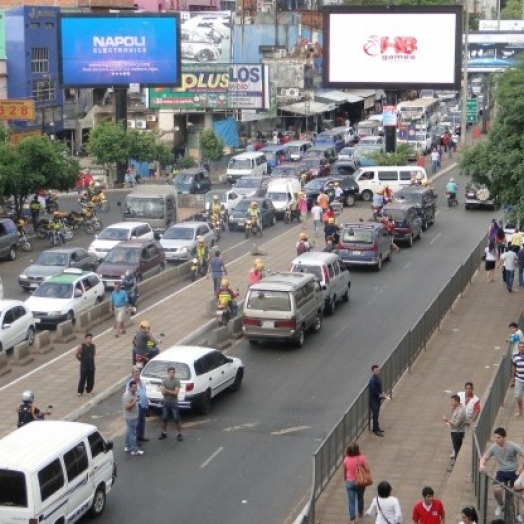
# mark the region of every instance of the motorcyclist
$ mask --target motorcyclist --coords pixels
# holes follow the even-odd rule
[[[86,197],[88,202],[91,202],[96,193],[96,190],[94,181],[91,181],[89,185],[86,190]]]
[[[262,259],[257,258],[254,263],[254,267],[249,271],[248,276],[248,285],[254,284],[258,282],[263,278],[264,274],[264,267]]]
[[[339,182],[335,182],[334,185],[335,198],[337,201],[341,201],[343,195],[343,191],[341,187],[340,186]]]
[[[328,186],[327,193],[329,200],[329,204],[331,204],[334,200],[336,195],[335,194],[334,184],[333,183],[329,183]]]
[[[66,243],[64,235],[61,229],[62,229],[62,224],[60,218],[56,215],[58,214],[54,213],[50,225],[51,234],[53,235],[57,235],[58,239],[64,244]]]
[[[128,302],[131,309],[131,314],[136,314],[136,304],[138,296],[139,296],[138,291],[136,278],[131,270],[127,269],[122,279],[122,289],[127,292],[128,298]]]
[[[253,225],[257,224],[256,225],[260,232],[260,235],[262,235],[262,226],[261,213],[257,201],[252,201],[249,208],[248,207],[247,218],[252,221]]]
[[[302,231],[299,235],[299,239],[296,245],[296,252],[297,256],[298,256],[306,252],[312,251],[311,250],[311,246],[309,242],[308,241],[308,237],[307,233],[303,232]]]
[[[25,390],[22,395],[22,403],[18,406],[17,410],[18,418],[17,427],[19,428],[33,421],[38,420],[43,420],[44,416],[50,414],[50,412],[43,412],[38,408],[34,404],[34,393],[29,390]]]
[[[136,356],[140,355],[147,360],[150,360],[159,354],[159,349],[156,347],[159,341],[151,332],[151,326],[148,320],[143,320],[140,324],[139,330],[135,335],[133,339],[133,364],[136,364]]]
[[[340,236],[339,233],[339,227],[335,223],[335,218],[331,217],[328,221],[324,228],[325,239],[326,245],[331,241],[333,246],[338,245]]]
[[[384,185],[383,183],[384,194],[383,192],[384,204],[392,202],[393,196],[393,192],[392,190],[386,182]]]
[[[192,256],[198,259],[199,267],[202,274],[206,274],[209,262],[209,250],[205,243],[205,240],[203,236],[199,236],[197,242],[197,246],[193,249]]]
[[[448,194],[448,198],[457,200],[457,194],[458,186],[455,182],[453,177],[451,177],[449,181],[446,185],[446,193]]]
[[[238,314],[238,305],[234,299],[239,295],[235,292],[229,287],[229,279],[225,278],[222,278],[218,294],[218,305],[220,309],[229,309],[232,317],[236,317]]]
[[[302,189],[303,189],[307,181],[307,175],[306,173],[302,173],[300,177],[301,190]]]
[[[297,193],[293,194],[292,198],[289,204],[290,213],[290,217],[291,221],[295,220],[297,217],[298,196],[298,194],[295,194]]]
[[[35,194],[29,205],[30,213],[33,226],[34,230],[36,231],[39,222],[39,218],[41,207],[40,203],[38,199],[38,195]]]
[[[373,218],[376,220],[381,212],[384,205],[384,191],[383,187],[379,187],[374,194],[372,202]]]
[[[220,219],[221,207],[219,200],[219,196],[214,194],[213,198],[210,211],[210,217],[215,220],[219,220]]]
[[[134,187],[135,183],[135,179],[134,177],[131,169],[127,169],[125,176],[124,182],[126,187],[130,188]]]

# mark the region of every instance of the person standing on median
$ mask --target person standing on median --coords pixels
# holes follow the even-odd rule
[[[223,277],[227,275],[227,270],[223,261],[219,250],[216,249],[215,256],[211,258],[208,269],[207,278],[211,275],[213,280],[214,295],[217,296],[220,288],[220,283]]]
[[[139,456],[144,454],[144,450],[139,450],[137,446],[136,431],[138,420],[138,408],[139,398],[137,394],[137,384],[134,380],[130,380],[122,397],[123,412],[126,425],[125,452],[129,452],[133,456]]]
[[[499,483],[507,485],[511,487],[523,469],[519,465],[519,457],[524,458],[524,451],[520,446],[513,442],[506,439],[507,435],[506,431],[503,427],[499,427],[494,430],[494,438],[495,442],[487,450],[480,460],[479,467],[479,471],[485,471],[486,467],[486,463],[491,457],[495,457],[497,464],[497,469],[495,478]],[[495,511],[495,516],[501,516],[503,511],[504,491],[498,484],[494,484],[494,496],[498,505]]]
[[[115,323],[114,327],[116,330],[115,336],[118,337],[126,332],[124,326],[125,314],[127,309],[128,303],[128,296],[126,291],[121,288],[121,282],[117,281],[115,285],[114,289],[110,297],[110,310],[114,312],[115,318]]]
[[[95,374],[95,365],[96,347],[93,343],[93,335],[90,333],[85,333],[85,341],[75,349],[75,356],[80,363],[80,375],[78,385],[78,397],[82,396],[85,390],[87,394],[92,395],[92,391],[94,386]]]
[[[180,380],[175,377],[176,370],[174,366],[170,366],[167,371],[169,376],[162,381],[161,392],[164,398],[164,402],[162,410],[163,428],[161,435],[159,436],[159,440],[163,440],[167,438],[167,424],[170,414],[171,414],[175,422],[178,431],[177,440],[183,441],[181,421],[178,402],[178,396],[180,389]]]
[[[427,486],[422,489],[422,500],[415,504],[412,513],[412,520],[413,524],[445,524],[445,512],[441,500],[434,498],[434,492],[432,488]]]
[[[138,405],[138,417],[136,431],[136,437],[139,447],[141,442],[147,442],[150,440],[145,437],[145,432],[146,418],[148,407],[145,384],[141,380],[141,372],[139,368],[133,365],[132,372],[132,379],[137,383],[137,395],[139,400]]]
[[[459,396],[455,394],[451,396],[450,402],[452,411],[449,417],[443,415],[443,419],[450,432],[454,455],[451,459],[451,463],[448,472],[451,472],[462,445],[465,433],[466,419],[466,412],[465,407],[461,404]]]

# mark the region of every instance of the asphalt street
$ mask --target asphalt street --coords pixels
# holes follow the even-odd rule
[[[159,443],[160,421],[156,415],[149,419],[147,433],[151,441],[145,444],[146,455],[139,458],[127,456],[123,450],[123,425],[120,395],[115,395],[88,413],[82,420],[96,424],[108,436],[114,439],[120,475],[100,523],[175,519],[182,521],[237,524],[288,523],[303,504],[311,482],[311,455],[367,382],[372,364],[384,361],[400,339],[414,324],[477,244],[494,213],[487,211],[465,211],[463,205],[448,209],[443,189],[452,172],[434,183],[439,197],[436,222],[411,249],[404,249],[385,265],[380,273],[365,269],[352,271],[352,290],[349,304],[340,305],[334,317],[326,318],[321,332],[308,338],[302,349],[268,344],[252,348],[243,339],[229,349],[227,353],[242,358],[246,367],[244,386],[238,394],[226,394],[214,403],[211,414],[206,417],[184,412],[185,442],[179,443],[172,437]],[[230,256],[235,256],[240,247],[232,251]],[[363,207],[363,217],[369,211]]]

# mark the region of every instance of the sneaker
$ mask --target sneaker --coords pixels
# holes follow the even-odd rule
[[[177,437],[178,442],[179,441],[183,441],[183,437],[181,433],[179,433]]]
[[[496,515],[498,517],[502,515],[503,510],[503,506],[498,504],[495,510],[495,517]]]
[[[167,436],[166,432],[162,432],[158,438],[159,440],[163,440],[167,438]]]
[[[131,453],[129,453],[133,456],[139,456],[144,455],[144,451],[142,450],[138,450],[138,449],[134,451],[131,451]]]
[[[450,458],[455,458],[455,453],[453,450],[450,454]]]
[[[124,450],[126,452],[130,452],[131,450],[131,448],[129,447],[125,447]]]

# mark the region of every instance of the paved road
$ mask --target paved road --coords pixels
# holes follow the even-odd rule
[[[311,454],[368,380],[370,364],[384,361],[401,337],[414,323],[477,243],[492,216],[492,212],[465,212],[463,207],[447,209],[443,188],[448,176],[435,183],[440,196],[438,220],[411,249],[405,249],[378,273],[367,270],[352,271],[353,284],[350,304],[341,305],[334,317],[326,319],[321,333],[306,341],[304,348],[298,350],[278,345],[265,345],[252,349],[242,340],[228,352],[243,359],[247,369],[244,389],[237,395],[228,394],[214,404],[212,414],[205,418],[190,414],[185,414],[186,439],[182,444],[170,439],[161,443],[156,440],[160,421],[156,416],[149,420],[149,435],[153,440],[145,446],[147,454],[138,461],[124,454],[120,400],[117,394],[87,414],[83,420],[95,423],[107,434],[115,438],[117,455],[123,475],[117,484],[101,522],[144,520],[153,517],[158,522],[175,517],[181,521],[237,524],[283,522],[302,505],[311,481]]]

